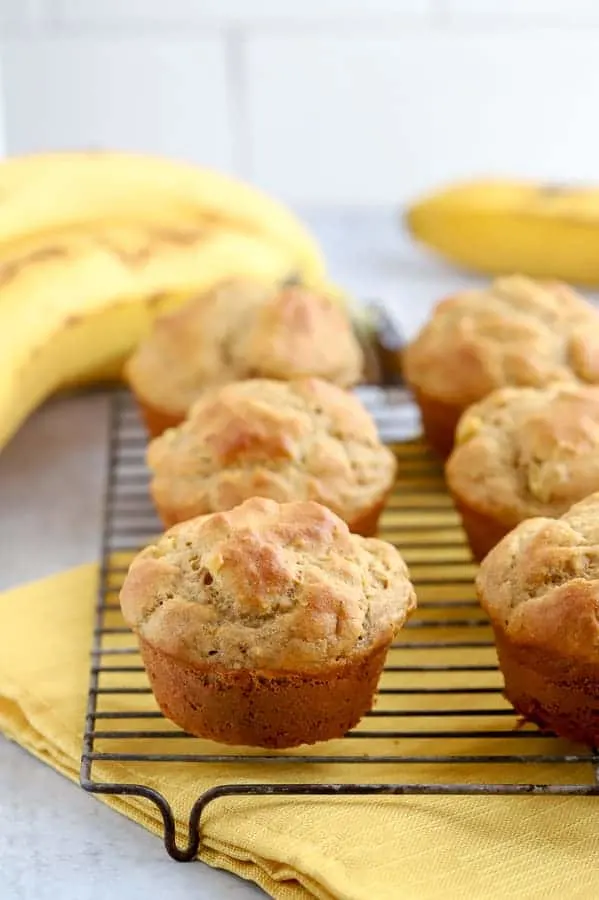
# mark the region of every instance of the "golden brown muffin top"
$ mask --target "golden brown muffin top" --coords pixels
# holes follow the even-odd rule
[[[540,387],[555,381],[599,383],[599,312],[568,286],[558,283],[539,282],[520,276],[497,278],[487,289],[465,291],[439,303],[428,322],[404,352],[403,364],[406,380],[417,390],[445,403],[465,407],[500,387],[512,385]]]
[[[396,466],[394,454],[379,441],[374,421],[356,397],[332,384],[316,379],[302,379],[289,382],[256,379],[231,384],[206,392],[193,406],[187,420],[177,428],[169,430],[150,443],[147,454],[148,464],[153,473],[151,491],[158,508],[176,511],[172,521],[230,508],[253,496],[263,496],[282,502],[293,500],[315,500],[327,506],[348,522],[383,498],[393,483]]]
[[[150,404],[167,412],[184,415],[205,388],[244,378],[267,377],[285,380],[296,377],[314,375],[343,386],[355,385],[362,373],[363,357],[348,316],[337,300],[299,286],[279,287],[246,280],[230,281],[194,300],[175,312],[157,320],[149,337],[141,343],[126,365],[126,375],[136,393]]]
[[[482,563],[476,580],[479,599],[495,626],[500,628],[511,643],[554,657],[556,669],[564,676],[563,661],[572,661],[596,667],[599,661],[599,493],[595,493],[575,505],[559,519],[539,518],[527,519],[506,536],[488,555]],[[573,674],[566,665],[566,678]]]
[[[133,560],[119,597],[124,617],[130,627],[155,648],[192,665],[209,663],[221,669],[256,669],[278,671],[315,671],[352,658],[390,640],[417,603],[405,563],[396,549],[383,541],[352,535],[345,524],[329,510],[313,502],[280,503],[255,497],[228,512],[199,517],[173,527]]]
[[[458,497],[479,512],[486,513],[511,527],[529,516],[557,516],[565,512],[571,505],[599,488],[599,386],[566,383],[542,388],[501,388],[465,411],[457,426],[455,447],[446,465],[446,476],[449,488]]]

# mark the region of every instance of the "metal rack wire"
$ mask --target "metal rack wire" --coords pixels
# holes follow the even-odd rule
[[[163,718],[155,704],[133,638],[120,617],[117,594],[132,553],[161,530],[148,496],[144,456],[146,437],[129,394],[121,390],[113,394],[101,570],[91,656],[90,682],[81,761],[81,784],[87,792],[141,797],[154,803],[162,816],[166,850],[180,862],[194,858],[199,850],[201,817],[208,804],[217,798],[248,795],[481,794],[599,794],[599,752],[569,744],[519,721],[504,697],[489,627],[473,596],[473,569],[437,464],[418,442],[397,445],[401,474],[381,525],[381,536],[399,545],[410,567],[419,597],[419,609],[390,653],[373,711],[345,739],[294,752],[269,752],[230,748],[191,737]],[[187,843],[178,844],[173,809],[165,793],[143,783],[144,765],[163,768],[168,782],[169,766],[201,765],[203,775],[226,765],[227,779],[214,779],[190,808]],[[362,397],[377,420],[383,438],[391,442],[414,434],[415,413],[401,387],[390,390],[368,389]],[[252,779],[235,777],[241,763],[251,767]],[[291,766],[298,783],[288,781]],[[389,776],[381,780],[381,767]]]

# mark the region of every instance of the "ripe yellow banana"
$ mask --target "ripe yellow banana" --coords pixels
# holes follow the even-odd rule
[[[317,244],[297,218],[281,204],[255,188],[218,172],[167,159],[117,152],[72,152],[32,155],[9,159],[0,164],[0,247],[31,236],[113,220],[166,227],[203,224],[233,228],[237,231],[264,237],[287,253],[299,274],[309,278],[318,278],[324,275],[324,262]]]
[[[405,217],[406,226],[413,236],[451,262],[476,272],[491,274],[521,273],[532,277],[551,278],[592,286],[599,285],[599,188],[539,184],[507,181],[474,181],[453,186],[419,200],[407,210]]]
[[[272,281],[288,277],[294,266],[294,255],[259,237],[218,228],[150,228],[113,226],[84,231],[64,231],[48,237],[21,242],[0,259],[0,449],[37,405],[60,387],[94,377],[102,369],[115,372],[157,316],[196,293],[205,291],[227,277],[253,277]]]

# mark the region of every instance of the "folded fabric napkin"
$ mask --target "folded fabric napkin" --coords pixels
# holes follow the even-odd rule
[[[382,900],[444,898],[590,898],[599,896],[599,834],[597,827],[599,799],[579,797],[437,797],[433,796],[304,798],[259,796],[216,800],[208,806],[202,821],[201,860],[257,882],[273,897],[289,900],[311,897],[350,900]],[[71,779],[77,780],[84,720],[97,567],[88,565],[0,594],[0,728],[10,738]],[[319,780],[420,781],[506,777],[505,772],[456,769],[433,767],[429,764],[363,766],[311,764],[309,773],[291,762],[269,767],[243,763],[194,764],[94,763],[95,780],[138,781],[152,786],[168,795],[176,815],[179,839],[184,842],[189,808],[201,792],[211,785],[226,782]],[[152,805],[135,798],[103,796],[102,800],[158,834],[162,824]],[[147,752],[172,751],[177,740],[148,740]],[[105,698],[112,710],[126,709],[132,698],[112,693]],[[590,767],[581,764],[567,770],[567,777],[588,780]],[[475,737],[460,745],[460,752],[480,752],[480,743]],[[380,752],[380,744],[364,738],[359,752]],[[523,766],[509,775],[514,780],[529,780],[530,772]],[[565,776],[547,765],[541,774],[549,780]],[[125,737],[110,749],[126,751],[130,740]],[[339,752],[345,742],[332,742],[327,752]],[[216,746],[198,740],[198,747],[213,753]],[[141,695],[143,703],[154,709],[151,695]],[[515,752],[513,743],[506,742],[505,753]],[[482,696],[481,709],[489,705],[489,697]],[[416,698],[421,708],[427,699]],[[164,852],[157,842],[156,854]]]

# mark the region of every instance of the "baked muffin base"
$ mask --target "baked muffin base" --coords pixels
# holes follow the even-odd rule
[[[427,441],[437,454],[444,459],[448,457],[453,448],[456,427],[464,409],[460,407],[439,401],[416,389],[413,394],[420,411],[423,431]]]
[[[461,518],[462,526],[467,538],[474,561],[481,562],[490,550],[512,530],[513,526],[509,526],[488,515],[475,510],[456,496],[452,494],[454,505]]]
[[[494,627],[495,639],[501,669],[505,682],[505,696],[519,713],[528,720],[563,737],[586,744],[596,745],[599,740],[599,666],[585,672],[568,667],[567,663],[558,661],[528,647],[516,647],[509,641],[502,630]]]
[[[374,537],[377,533],[379,520],[389,494],[387,492],[384,497],[374,506],[367,510],[351,521],[347,522],[349,528],[351,532],[365,537]],[[191,516],[182,517],[177,509],[156,504],[156,508],[161,521],[166,530]],[[194,515],[199,515],[205,512],[216,512],[212,509],[208,510],[195,512]]]
[[[186,417],[182,414],[178,414],[166,411],[151,405],[139,398],[136,398],[141,415],[151,439],[159,436],[169,428],[175,427],[181,424]]]
[[[364,537],[372,537],[376,536],[378,529],[378,523],[382,512],[385,506],[389,493],[388,491],[384,497],[368,510],[362,513],[353,520],[347,522],[349,528],[351,532]]]
[[[358,722],[371,707],[389,644],[379,645],[356,659],[311,674],[279,673],[242,670],[223,670],[211,665],[192,666],[167,655],[139,637],[142,658],[156,699],[163,714],[188,733],[228,744],[282,749],[341,737]]]

